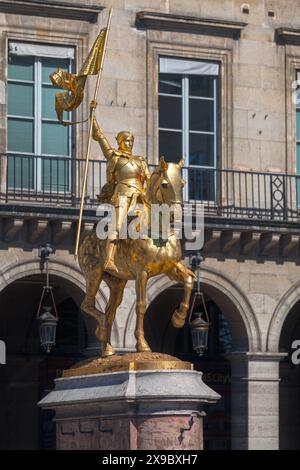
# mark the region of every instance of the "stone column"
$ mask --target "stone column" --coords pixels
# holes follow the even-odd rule
[[[248,407],[249,413],[248,426],[249,430],[248,443],[249,450],[279,450],[279,383],[280,379],[279,374],[279,362],[287,355],[284,353],[248,353]]]
[[[260,449],[279,449],[279,361],[284,358],[286,354],[282,353],[246,353],[233,353],[227,356],[231,360],[232,370],[232,449],[247,449],[251,450]]]
[[[43,408],[56,410],[57,449],[142,450],[199,450],[203,449],[203,419],[205,406],[218,400],[221,397],[202,382],[202,373],[191,370],[172,370],[130,371],[96,374],[84,376],[74,376],[57,379],[55,389],[38,404]]]

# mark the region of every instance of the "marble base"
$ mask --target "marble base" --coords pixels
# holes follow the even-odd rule
[[[104,373],[91,375],[67,377],[56,380],[55,389],[38,403],[43,409],[52,409],[56,410],[57,449],[140,450],[199,450],[203,448],[203,426],[204,408],[207,404],[215,402],[221,397],[202,382],[202,373],[191,370],[147,370]]]

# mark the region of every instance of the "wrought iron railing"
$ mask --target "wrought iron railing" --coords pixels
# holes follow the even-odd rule
[[[300,175],[296,175],[280,173],[256,172],[223,169],[203,168],[191,166],[183,169],[183,177],[186,182],[184,190],[184,202],[195,203],[203,203],[206,213],[218,216],[264,220],[281,220],[295,222],[300,221]],[[53,205],[78,207],[80,201],[80,196],[85,160],[64,157],[21,155],[1,155],[0,166],[1,202]],[[90,160],[85,198],[86,207],[93,208],[97,206],[97,197],[106,181],[106,161]]]

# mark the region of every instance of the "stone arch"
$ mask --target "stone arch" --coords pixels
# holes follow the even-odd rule
[[[204,292],[209,295],[224,312],[231,328],[231,330],[236,340],[236,349],[242,349],[252,351],[256,351],[261,350],[262,341],[258,323],[251,305],[242,291],[228,278],[224,275],[210,268],[202,266],[201,271],[201,285]],[[168,279],[165,275],[155,277],[149,281],[147,294],[148,304],[152,302],[160,293],[176,283]],[[124,334],[124,347],[130,343],[135,323],[135,300],[132,305],[128,316]]]
[[[282,296],[275,309],[272,316],[268,330],[267,339],[267,351],[272,352],[277,352],[279,349],[280,338],[282,331],[283,325],[289,314],[292,309],[300,299],[300,282],[294,285]]]
[[[51,281],[51,275],[55,276],[61,279],[68,281],[68,285],[64,286],[79,307],[79,293],[85,293],[85,280],[79,268],[64,260],[62,261],[57,258],[49,261],[49,265],[50,283]],[[41,273],[39,260],[33,259],[26,260],[18,260],[18,262],[11,263],[3,269],[0,275],[0,293],[9,285],[21,278]],[[104,311],[108,299],[101,285],[96,299],[96,305],[100,310]],[[117,342],[120,340],[117,324],[115,321],[112,334]],[[69,289],[71,285],[73,288]]]

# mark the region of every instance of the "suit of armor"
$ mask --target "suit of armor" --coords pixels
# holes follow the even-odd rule
[[[133,215],[137,214],[135,208],[138,203],[142,204],[145,196],[145,184],[150,177],[150,173],[146,161],[140,156],[132,155],[132,150],[134,139],[132,133],[121,131],[116,138],[119,146],[118,150],[114,149],[109,143],[95,119],[93,125],[93,136],[94,140],[98,141],[104,155],[108,162],[107,167],[107,183],[103,187],[101,193],[98,197],[98,201],[112,204],[115,208],[116,214],[116,234],[110,234],[107,247],[107,256],[104,268],[110,271],[117,271],[114,261],[114,255],[116,248],[116,243],[123,221],[128,214]]]

